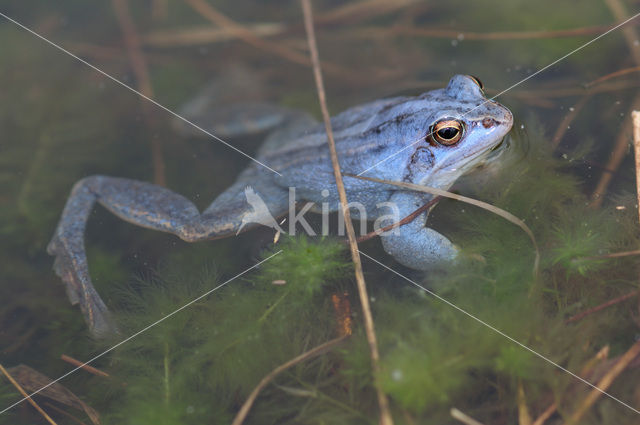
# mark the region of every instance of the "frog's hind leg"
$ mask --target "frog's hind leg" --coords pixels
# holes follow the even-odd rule
[[[90,176],[76,183],[68,200],[55,233],[47,248],[48,252],[55,257],[54,269],[64,282],[68,296],[73,304],[79,304],[92,333],[99,336],[114,332],[115,328],[109,316],[108,310],[91,283],[84,246],[84,234],[87,220],[97,202],[122,219],[139,226],[175,234],[185,241],[192,242],[230,236],[264,221],[254,219],[265,214],[253,214],[265,208],[276,217],[287,210],[287,191],[277,187],[266,176],[257,176],[260,172],[249,168],[230,189],[221,195],[201,214],[193,203],[184,197],[165,188],[148,183],[126,179],[102,176]],[[248,203],[249,196],[245,191],[247,181],[258,182],[252,190],[252,200],[259,199],[262,203]]]

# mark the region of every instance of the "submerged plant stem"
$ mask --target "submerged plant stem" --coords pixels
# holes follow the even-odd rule
[[[612,170],[617,170],[627,153],[628,140],[629,134],[629,120],[625,118],[625,123],[620,131],[609,160],[605,167]],[[607,189],[613,178],[613,174],[609,173],[603,173],[592,195],[592,199],[590,205],[593,208],[599,208],[602,204]],[[640,67],[640,53],[634,44],[639,36],[634,26],[627,26],[621,29],[624,36],[630,53],[636,65]],[[609,8],[616,19],[623,19],[627,17],[628,13],[623,3],[619,0],[605,0],[605,3]],[[640,109],[640,94],[636,94],[631,105],[632,110]]]
[[[613,366],[597,384],[597,388],[592,389],[566,423],[564,425],[573,425],[578,423],[582,417],[591,407],[604,393],[610,387],[613,382],[628,365],[628,364],[640,354],[640,341],[638,341],[626,352],[625,352]]]
[[[312,12],[310,0],[301,0],[303,9],[305,25],[315,80],[329,147],[332,165],[338,191],[355,272],[356,281],[363,313],[366,334],[369,345],[374,382],[380,411],[380,425],[392,425],[393,421],[390,411],[388,399],[381,386],[379,356],[377,342],[371,310],[358,247],[354,229],[351,221],[349,208],[332,130],[331,121],[326,102],[326,95],[324,87],[314,29]]]
[[[91,366],[85,364],[80,361],[65,354],[61,354],[61,360],[73,365],[79,367],[88,372],[95,375],[104,377],[109,379],[110,375],[109,374],[101,370]]]
[[[329,341],[306,352],[294,358],[279,366],[263,378],[251,393],[237,414],[232,423],[232,425],[241,425],[246,417],[254,402],[261,390],[272,380],[278,375],[289,368],[297,364],[324,353],[343,341],[349,337],[344,336]]]
[[[578,321],[589,315],[621,302],[634,297],[640,295],[640,289],[608,301],[604,303],[572,316],[565,321],[565,323],[569,323]]]

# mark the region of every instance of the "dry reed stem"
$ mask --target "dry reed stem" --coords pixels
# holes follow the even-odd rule
[[[523,385],[521,379],[518,379],[517,386],[517,395],[518,417],[518,425],[532,425],[532,420],[527,404],[526,400],[526,396]]]
[[[633,127],[634,148],[635,158],[636,180],[638,205],[639,221],[640,219],[640,111],[635,110],[630,114],[632,115]]]
[[[565,320],[565,324],[566,324],[578,321],[589,315],[597,312],[614,305],[636,296],[640,295],[640,289],[608,301],[604,303],[599,305],[577,314]]]
[[[141,42],[136,30],[135,25],[130,13],[127,0],[112,0],[112,4],[116,15],[117,20],[122,30],[126,52],[136,79],[136,85],[140,92],[145,96],[152,99],[154,96],[148,69],[141,47]],[[166,186],[166,175],[161,142],[157,137],[157,122],[149,104],[146,100],[140,99],[140,105],[145,121],[151,132],[151,149],[154,178],[154,183],[162,186]]]
[[[0,370],[14,386],[27,401],[52,425],[57,425],[55,421],[33,400],[19,384],[8,372],[0,363]]]
[[[159,31],[143,35],[143,44],[157,47],[166,47],[185,46],[214,43],[238,38],[238,32],[232,30],[228,27],[215,28],[207,27],[192,27],[183,29]],[[393,2],[386,0],[366,0],[355,3],[348,3],[337,7],[321,15],[316,16],[314,20],[317,25],[324,25],[340,23],[347,21],[352,24],[370,18],[386,14],[407,6],[416,2],[416,0],[397,0]],[[295,33],[301,28],[297,25],[288,27],[281,23],[258,23],[254,24],[239,24],[260,38],[277,36],[278,35]]]
[[[312,65],[308,57],[304,54],[298,52],[283,45],[262,39],[252,32],[217,10],[204,0],[183,0],[190,6],[206,19],[222,28],[227,29],[239,39],[250,45],[266,51],[290,61],[304,66],[311,67]],[[345,68],[333,64],[325,63],[325,70],[331,73],[349,81],[358,81],[362,80],[362,75]]]
[[[618,136],[609,160],[605,168],[616,171],[626,155],[629,135],[629,129],[631,124],[629,119],[625,119],[625,122]],[[603,173],[592,195],[590,205],[591,208],[599,208],[602,204],[604,200],[604,196],[613,178],[613,174],[609,173]],[[638,34],[634,26],[624,26],[622,31],[630,53],[636,65],[640,67],[640,48],[634,44],[639,38]],[[604,0],[607,5],[616,19],[621,20],[628,18],[628,13],[625,7],[620,0]],[[632,110],[640,109],[640,94],[636,94],[631,105]]]
[[[304,21],[313,67],[313,71],[320,105],[325,126],[333,170],[338,191],[352,258],[354,265],[356,281],[362,308],[366,335],[369,344],[373,373],[374,384],[377,395],[380,412],[379,424],[384,425],[392,425],[393,421],[390,411],[388,399],[381,387],[380,380],[380,371],[378,347],[370,305],[355,233],[351,219],[347,199],[332,131],[330,117],[326,103],[326,99],[313,23],[312,13],[310,0],[301,0],[304,16]]]
[[[294,358],[279,366],[264,377],[254,389],[244,403],[234,419],[231,425],[241,425],[248,414],[254,402],[261,391],[265,387],[277,376],[281,373],[293,366],[312,358],[323,354],[348,338],[348,336],[341,336],[314,348]]]
[[[611,385],[617,377],[628,365],[632,361],[640,354],[640,341],[637,341],[628,351],[624,353],[614,365],[603,377],[596,385],[597,388],[592,389],[569,419],[565,423],[565,425],[573,425],[578,423],[582,417],[604,393]]]
[[[545,410],[533,423],[532,425],[543,425],[546,420],[552,416],[556,411],[557,410],[557,406],[555,402],[550,405]]]
[[[104,377],[108,378],[111,376],[105,372],[94,367],[88,365],[76,359],[64,354],[61,355],[61,360],[73,365],[79,367],[88,372],[95,375]]]

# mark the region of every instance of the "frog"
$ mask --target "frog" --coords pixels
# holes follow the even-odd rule
[[[97,336],[107,335],[117,331],[108,309],[91,282],[84,245],[85,227],[96,202],[121,219],[135,225],[172,234],[187,242],[207,241],[232,236],[259,226],[260,220],[251,221],[245,218],[255,213],[254,204],[249,202],[247,188],[275,218],[291,212],[291,188],[295,188],[295,200],[328,205],[330,211],[337,211],[340,207],[324,124],[314,123],[307,117],[284,132],[278,131],[267,137],[250,164],[238,176],[235,182],[218,196],[201,212],[189,199],[164,187],[147,182],[96,174],[83,178],[74,185],[47,250],[54,258],[54,271],[63,280],[70,303],[79,305],[91,333]],[[513,115],[505,106],[485,96],[482,84],[476,77],[455,74],[444,88],[429,91],[417,96],[401,96],[376,100],[349,108],[330,119],[348,201],[359,203],[365,210],[354,211],[353,219],[366,215],[367,220],[383,219],[381,225],[390,224],[390,208],[402,218],[409,215],[431,199],[432,195],[350,177],[360,175],[433,187],[448,190],[460,176],[477,167],[499,146],[513,125]],[[402,265],[417,270],[428,270],[438,263],[456,261],[459,250],[448,238],[426,225],[429,209],[407,224],[380,235],[384,250]]]

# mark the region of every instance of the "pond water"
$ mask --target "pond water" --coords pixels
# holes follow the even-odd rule
[[[158,183],[186,197],[203,210],[252,160],[263,139],[266,134],[233,135],[231,125],[243,121],[249,102],[263,102],[321,118],[299,2],[169,0],[81,2],[66,0],[56,2],[0,0],[0,133],[0,361],[30,392],[76,368],[60,355],[87,362],[110,375],[106,378],[79,369],[58,382],[93,409],[102,423],[168,424],[230,423],[260,379],[292,358],[347,333],[346,339],[320,355],[301,361],[274,378],[259,394],[244,423],[378,423],[378,403],[353,272],[343,236],[281,238],[275,245],[273,229],[263,227],[229,238],[192,244],[121,221],[98,205],[91,213],[85,242],[92,281],[113,314],[120,333],[101,339],[92,338],[79,307],[71,305],[46,250],[74,182],[91,175],[105,175]],[[533,274],[535,251],[530,238],[519,227],[487,211],[452,200],[440,201],[428,221],[462,249],[458,263],[424,273],[405,268],[385,252],[377,238],[360,244],[381,356],[377,381],[388,399],[395,424],[463,423],[454,409],[484,424],[633,424],[640,416],[640,361],[632,354],[640,338],[637,259],[633,255],[609,258],[608,254],[637,250],[640,244],[630,112],[640,108],[640,32],[637,18],[605,35],[611,28],[637,13],[637,3],[626,0],[548,1],[322,1],[312,3],[330,113],[373,100],[443,88],[454,74],[472,74],[484,82],[485,94],[511,109],[516,123],[492,162],[457,182],[452,191],[494,204],[521,219],[532,229],[540,254],[540,268]],[[59,424],[91,422],[80,404],[56,386],[34,398]],[[0,381],[0,424],[45,422],[4,377]],[[207,86],[216,97],[210,122],[197,121],[225,144],[174,117]],[[156,325],[146,328],[214,288],[218,289]],[[590,403],[591,383],[606,392]],[[156,100],[155,105],[124,85]],[[268,257],[261,267],[243,272]]]

